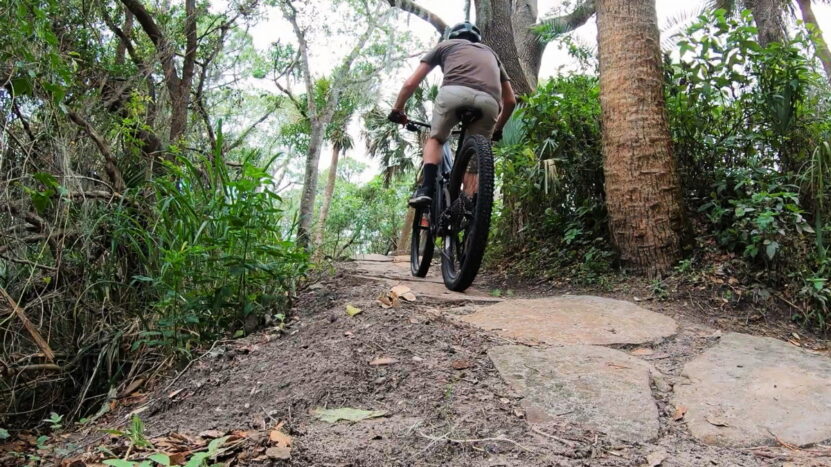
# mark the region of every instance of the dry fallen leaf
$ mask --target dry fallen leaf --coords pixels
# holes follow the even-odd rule
[[[182,388],[175,390],[168,394],[168,397],[172,399],[173,398],[184,390],[186,388]]]
[[[637,348],[631,351],[630,354],[636,356],[641,356],[652,355],[654,352],[654,350],[650,348],[640,347],[642,348]]]
[[[386,411],[373,411],[350,408],[326,409],[318,408],[313,411],[313,413],[317,418],[330,423],[335,423],[340,420],[345,420],[353,422],[356,422],[371,418],[381,417],[386,415]]]
[[[398,363],[398,360],[394,358],[390,357],[381,357],[375,359],[370,362],[369,363],[370,366],[377,366],[388,365],[396,363]]]
[[[219,430],[207,430],[200,432],[198,436],[204,438],[218,438],[222,437],[225,433]]]
[[[471,368],[473,365],[472,361],[461,359],[457,360],[454,360],[451,364],[452,367],[457,370],[461,370]]]
[[[346,313],[350,316],[354,316],[362,312],[362,310],[361,309],[349,304],[346,307]]]
[[[276,459],[290,459],[291,455],[292,437],[279,429],[283,426],[283,421],[273,428],[269,433],[269,440],[274,446],[270,447],[266,450],[266,454],[269,458]]]
[[[274,429],[269,432],[269,439],[271,442],[279,447],[290,447],[292,443],[292,437],[289,435],[277,429]]]
[[[411,292],[410,288],[404,285],[395,285],[390,291],[390,293],[400,297],[407,293]]]
[[[382,308],[387,309],[393,307],[393,303],[391,299],[385,295],[383,295],[378,297],[377,302],[378,303],[380,304]]]
[[[675,412],[673,416],[673,420],[677,421],[683,419],[688,409],[684,406],[676,406]]]
[[[707,414],[709,415],[705,416],[706,421],[715,426],[725,427],[729,425],[723,417],[717,415],[711,414]]]
[[[662,463],[668,456],[667,451],[663,449],[659,449],[646,456],[647,463],[644,465],[647,467],[656,467],[662,464]]]

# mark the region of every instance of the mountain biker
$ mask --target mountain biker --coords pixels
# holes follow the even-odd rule
[[[422,206],[431,204],[441,156],[442,146],[449,137],[452,129],[459,121],[457,110],[463,107],[475,108],[481,112],[482,117],[467,127],[468,134],[479,134],[499,141],[504,126],[514,109],[516,101],[510,79],[495,52],[481,42],[482,37],[478,28],[469,21],[452,26],[447,38],[424,56],[413,74],[404,82],[388,119],[393,122],[403,124],[408,121],[404,108],[406,102],[429,72],[437,65],[441,67],[444,78],[434,105],[430,135],[424,147],[423,183],[408,203],[412,206]]]

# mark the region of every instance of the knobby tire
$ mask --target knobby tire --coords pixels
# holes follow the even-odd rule
[[[473,216],[465,235],[465,252],[463,260],[457,269],[455,255],[451,246],[446,240],[442,242],[442,273],[445,285],[449,289],[455,291],[463,291],[469,287],[475,278],[481,265],[487,244],[492,210],[494,182],[493,158],[490,143],[483,135],[470,135],[465,139],[463,148],[453,167],[448,185],[449,198],[447,205],[451,205],[459,196],[464,175],[471,157],[477,158],[478,170],[478,190],[476,194],[477,199],[473,209]]]

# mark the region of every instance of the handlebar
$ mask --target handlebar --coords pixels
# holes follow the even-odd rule
[[[415,132],[419,131],[419,127],[425,128],[427,129],[431,128],[431,125],[424,122],[417,121],[413,120],[409,120],[405,125],[405,127],[408,131],[412,131]]]

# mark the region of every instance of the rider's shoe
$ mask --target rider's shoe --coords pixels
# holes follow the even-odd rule
[[[423,186],[418,188],[414,195],[410,199],[408,203],[410,206],[415,207],[429,206],[431,204],[433,195],[433,187],[429,186]]]

